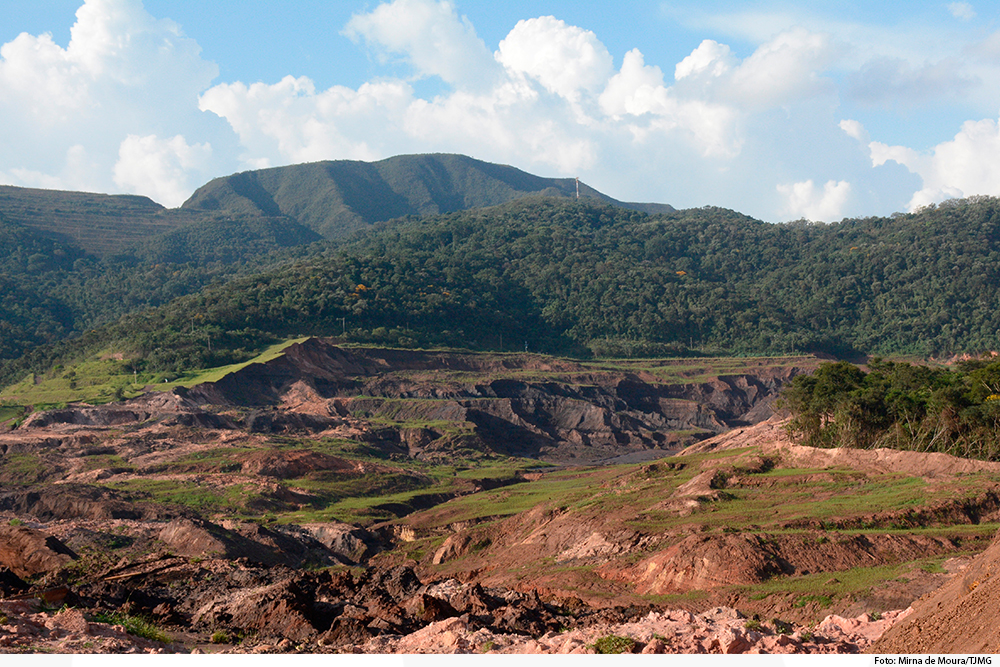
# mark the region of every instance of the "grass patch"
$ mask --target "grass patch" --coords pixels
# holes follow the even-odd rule
[[[24,414],[25,408],[18,405],[0,405],[0,425],[4,424],[4,423],[18,419]]]
[[[23,453],[10,453],[0,458],[0,482],[14,486],[24,486],[39,483],[46,479],[45,471],[49,466],[43,463],[41,457],[35,454]]]
[[[279,343],[268,348],[254,359],[238,364],[209,369],[193,369],[179,377],[174,374],[150,373],[134,373],[129,360],[115,358],[121,356],[110,349],[67,367],[57,366],[43,375],[30,375],[20,382],[8,386],[0,392],[0,400],[26,405],[43,406],[64,405],[71,402],[101,404],[133,397],[143,392],[146,387],[165,391],[179,386],[190,387],[203,382],[216,381],[253,363],[262,363],[278,357],[290,345],[307,339],[299,338]]]
[[[632,638],[615,635],[607,635],[599,638],[592,644],[588,647],[593,649],[599,654],[619,654],[630,653],[634,650],[636,643]]]
[[[228,512],[238,514],[245,513],[248,503],[261,496],[250,491],[245,484],[236,484],[220,489],[206,487],[191,481],[181,480],[133,479],[109,485],[116,489],[137,496],[145,496],[158,503],[186,506],[204,512]]]
[[[163,643],[169,643],[170,639],[163,631],[146,618],[115,612],[108,613],[100,612],[92,616],[91,621],[113,625],[121,625],[126,632],[135,636]]]

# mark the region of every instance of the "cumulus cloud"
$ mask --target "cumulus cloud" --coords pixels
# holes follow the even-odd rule
[[[787,184],[778,184],[777,191],[785,198],[785,205],[784,212],[792,217],[818,221],[831,221],[838,220],[851,192],[851,184],[846,181],[828,181],[820,190],[811,179],[806,181]]]
[[[869,145],[873,166],[879,166],[891,161],[899,163],[921,178],[923,187],[913,195],[908,205],[911,211],[945,199],[981,195],[1000,196],[1000,126],[992,118],[978,121],[966,121],[953,140],[940,143],[928,152],[921,152],[902,146],[891,146],[878,142],[873,142]]]
[[[780,34],[757,49],[732,72],[732,94],[746,104],[769,107],[782,105],[823,92],[832,91],[832,83],[820,74],[834,61],[838,50],[827,35],[796,28]]]
[[[495,57],[509,72],[527,76],[537,81],[549,91],[574,102],[579,101],[584,91],[594,92],[604,87],[613,71],[613,62],[610,54],[594,33],[566,23],[550,15],[532,19],[519,21],[501,43]]]
[[[179,135],[169,139],[161,139],[155,135],[142,136],[128,135],[119,148],[119,158],[114,167],[114,179],[116,184],[127,192],[144,194],[168,207],[179,207],[192,192],[195,185],[190,180],[192,171],[203,168],[211,156],[212,150],[209,144],[189,145],[183,136]]]
[[[778,34],[760,46],[748,57],[741,61],[735,56],[729,46],[706,39],[674,68],[679,91],[705,99],[738,106],[745,109],[771,108],[801,101],[833,90],[833,84],[821,74],[835,59],[839,51],[827,35],[796,28]]]
[[[236,132],[245,151],[243,158],[246,164],[257,167],[334,158],[371,160],[383,156],[370,146],[368,137],[377,137],[382,141],[388,141],[398,134],[398,122],[413,99],[411,87],[404,82],[392,81],[363,84],[357,91],[340,85],[318,93],[310,78],[287,76],[275,84],[256,83],[249,86],[240,82],[216,85],[199,98],[199,108],[225,118]]]
[[[24,33],[0,48],[0,113],[5,121],[0,126],[0,163],[7,165],[5,179],[12,184],[114,190],[113,172],[120,144],[130,134],[144,135],[157,131],[165,122],[190,128],[201,122],[195,99],[217,74],[217,66],[201,59],[199,45],[185,36],[174,22],[150,17],[139,0],[86,0],[77,12],[68,45],[64,49],[48,34],[36,36]]]
[[[422,0],[397,0],[379,6],[368,14],[355,14],[344,29],[344,34],[356,40],[364,38],[384,59],[390,54],[401,56],[415,67],[421,76],[438,76],[450,84],[476,85],[484,79],[488,80],[493,61],[490,53],[467,18],[459,16],[452,2],[429,2]]]

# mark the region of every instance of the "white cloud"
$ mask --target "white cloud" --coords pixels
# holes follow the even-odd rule
[[[287,76],[276,84],[255,83],[249,86],[242,83],[220,84],[206,91],[199,100],[199,108],[225,118],[236,132],[245,151],[243,161],[254,166],[314,161],[333,158],[369,160],[384,156],[371,147],[372,139],[386,141],[396,136],[396,126],[413,99],[412,90],[407,83],[395,81],[363,84],[357,91],[339,85],[318,93],[310,78]]]
[[[18,185],[44,184],[48,187],[116,190],[113,174],[119,146],[129,134],[144,135],[159,131],[166,124],[190,132],[205,122],[195,105],[198,93],[206,88],[217,74],[217,66],[201,59],[199,45],[184,36],[174,22],[150,17],[139,0],[87,0],[79,8],[66,48],[57,45],[50,34],[35,36],[23,33],[0,49],[0,163],[6,166],[5,180]]]
[[[189,145],[183,136],[178,135],[170,139],[161,139],[154,135],[143,136],[129,135],[122,143],[119,150],[119,158],[114,168],[114,179],[116,184],[127,192],[144,194],[168,207],[179,207],[188,197],[196,185],[191,182],[192,171],[203,169],[211,156],[212,150],[209,144]]]
[[[778,185],[777,190],[785,199],[785,213],[792,217],[801,218],[816,221],[833,221],[841,218],[843,209],[851,192],[851,184],[846,181],[829,181],[819,190],[811,179],[807,181]]]
[[[780,106],[824,92],[832,92],[833,84],[820,73],[833,62],[838,50],[831,42],[828,35],[811,32],[797,28],[778,35],[773,39],[759,47],[753,54],[732,71],[732,94],[735,99],[758,108]]]
[[[257,83],[232,80],[212,86],[217,70],[175,23],[150,17],[139,0],[85,0],[65,48],[48,35],[21,35],[0,48],[0,181],[47,187],[139,192],[176,204],[198,183],[240,169],[327,159],[376,159],[411,152],[458,152],[548,175],[579,176],[617,198],[666,201],[681,206],[726,205],[769,220],[787,214],[828,219],[844,214],[891,212],[903,203],[976,193],[991,186],[994,121],[968,125],[954,138],[928,152],[876,142],[854,117],[871,118],[870,128],[886,126],[886,112],[904,106],[908,114],[942,100],[970,100],[986,110],[962,117],[982,118],[1000,108],[1000,89],[983,84],[1000,77],[1000,33],[978,32],[962,41],[928,27],[888,29],[791,10],[782,14],[731,14],[730,34],[751,35],[752,51],[736,53],[746,43],[703,40],[682,59],[654,62],[637,49],[612,54],[595,33],[547,15],[518,21],[498,44],[485,45],[455,0],[398,0],[376,4],[351,18],[343,32],[388,64],[362,85],[319,87],[307,75]],[[832,180],[818,186],[805,178],[817,172]],[[413,83],[434,76],[445,85]],[[968,27],[948,20],[949,31]],[[877,109],[857,110],[858,102]]]
[[[867,144],[870,140],[869,135],[861,123],[855,120],[843,119],[838,125],[847,135],[864,144]]]
[[[718,78],[728,73],[737,64],[737,60],[728,46],[707,38],[689,55],[675,66],[675,81],[694,76],[707,76]]]
[[[935,203],[950,198],[984,195],[1000,196],[1000,127],[996,121],[989,119],[977,121],[966,121],[953,140],[940,143],[928,152],[921,152],[902,146],[890,146],[877,142],[869,144],[873,166],[880,166],[889,161],[897,162],[922,179],[922,188],[914,194],[908,205],[911,211],[931,203]]]
[[[948,5],[948,10],[954,17],[964,21],[969,21],[976,17],[976,12],[970,3],[966,2],[953,2]]]
[[[613,71],[612,57],[593,32],[569,25],[551,16],[519,21],[501,43],[495,57],[509,72],[528,76],[536,80],[550,92],[557,94],[573,102],[580,101],[583,91],[596,92],[603,88]]]
[[[451,2],[431,2],[424,0],[395,0],[381,5],[370,13],[355,15],[344,28],[344,34],[356,40],[363,37],[384,59],[389,54],[401,55],[413,65],[422,76],[438,76],[448,83],[474,86],[485,79],[490,80],[488,74],[493,62],[490,52],[467,19],[459,16]]]

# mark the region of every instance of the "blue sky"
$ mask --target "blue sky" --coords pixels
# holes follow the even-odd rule
[[[248,169],[326,159],[379,159],[402,153],[458,152],[548,176],[576,176],[619,200],[665,202],[680,207],[723,205],[769,221],[885,215],[956,197],[1000,194],[1000,13],[995,2],[618,2],[328,1],[35,0],[0,4],[0,182],[24,186],[145,194],[168,206],[177,206],[198,186],[213,177]]]

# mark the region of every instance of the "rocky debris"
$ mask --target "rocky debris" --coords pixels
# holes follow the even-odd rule
[[[485,628],[475,628],[465,616],[442,619],[408,635],[376,637],[346,650],[357,653],[421,653],[454,654],[490,653],[513,654],[594,654],[607,647],[617,647],[625,652],[648,654],[774,654],[857,653],[866,648],[890,626],[905,616],[905,612],[888,612],[875,622],[865,616],[856,619],[828,618],[812,630],[775,619],[769,622],[747,619],[735,609],[720,607],[696,615],[682,610],[654,611],[629,622],[564,628],[533,636],[498,632]]]
[[[237,653],[283,652],[414,653],[593,653],[611,636],[627,638],[617,643],[636,653],[853,653],[865,648],[903,614],[890,611],[875,619],[865,615],[854,619],[829,617],[813,629],[776,620],[759,621],[725,606],[700,613],[639,607],[590,608],[578,600],[543,599],[537,591],[522,592],[447,579],[424,584],[409,567],[305,571],[279,566],[266,567],[243,559],[189,559],[176,556],[161,556],[115,567],[63,594],[75,607],[58,612],[44,612],[41,598],[0,601],[0,651],[123,652],[188,651],[215,635],[223,638],[214,650]],[[163,644],[126,634],[123,628],[93,621],[111,616],[149,619],[168,635],[183,639],[184,644]]]
[[[214,383],[205,384],[180,393],[187,404],[255,407],[242,425],[254,432],[320,431],[344,425],[349,417],[377,415],[388,408],[397,421],[450,421],[471,425],[482,444],[500,453],[541,456],[557,459],[600,460],[626,451],[674,446],[668,432],[692,429],[719,433],[736,424],[755,422],[771,416],[771,405],[781,386],[804,368],[762,368],[760,373],[719,377],[708,382],[667,385],[645,372],[597,372],[570,361],[535,358],[531,355],[503,356],[372,349],[342,349],[326,341],[315,338],[288,347],[282,356],[262,364],[253,364]],[[448,445],[446,436],[429,429],[396,428],[389,440],[406,447],[412,457]],[[533,381],[490,378],[514,370],[559,373],[559,380]],[[465,373],[481,377],[471,381],[451,380],[440,371]]]
[[[7,568],[19,577],[31,577],[56,570],[79,558],[76,554],[57,539],[38,530],[25,526],[0,525],[0,566]]]
[[[26,653],[35,652],[58,653],[72,653],[159,654],[183,650],[180,646],[147,639],[128,633],[124,626],[92,621],[81,610],[69,608],[54,612],[42,611],[40,601],[36,599],[14,601],[0,600],[0,653]]]
[[[971,561],[967,567],[952,576],[950,580],[937,590],[922,597],[912,604],[913,613],[903,622],[893,627],[869,648],[870,652],[883,653],[986,654],[1000,653],[1000,626],[997,622],[997,610],[1000,606],[1000,533],[990,546]]]

